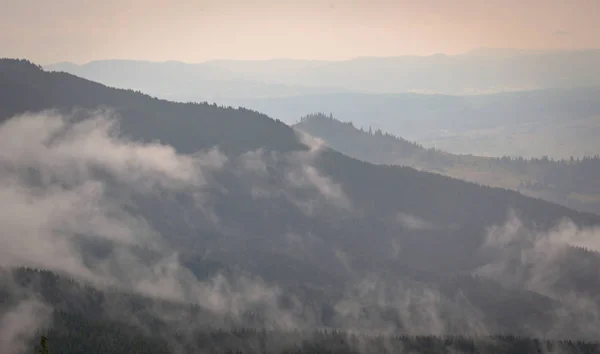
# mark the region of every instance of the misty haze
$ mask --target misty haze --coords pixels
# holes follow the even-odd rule
[[[0,353],[461,353],[600,353],[600,45],[600,2],[588,1],[365,1],[184,0],[62,1],[0,0],[0,199],[4,207],[0,217]]]

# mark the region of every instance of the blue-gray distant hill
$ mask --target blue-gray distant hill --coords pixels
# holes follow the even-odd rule
[[[418,92],[461,95],[547,88],[567,88],[600,85],[600,69],[597,64],[600,60],[600,50],[554,51],[537,51],[481,49],[458,55],[407,56],[391,57],[362,57],[349,60],[331,61],[279,59],[258,61],[238,60],[218,60],[195,64],[172,62],[157,63],[134,61],[98,61],[76,66],[69,63],[62,63],[46,66],[51,70],[61,70],[118,87],[137,89],[161,96],[168,93],[186,94],[181,97],[171,96],[177,100],[203,97],[204,92],[193,92],[204,86],[192,82],[201,78],[219,86],[224,85],[233,88],[237,85],[251,82],[263,84],[299,87],[335,89],[369,93],[387,93]],[[240,90],[236,92],[251,96],[265,92],[259,91],[255,93]],[[173,92],[175,81],[184,85]],[[223,98],[232,97],[231,93],[224,92]],[[160,83],[165,87],[161,90],[156,86]],[[187,75],[190,82],[181,81]],[[171,78],[162,76],[167,73]]]
[[[415,141],[427,147],[433,147],[453,153],[490,156],[537,157],[549,156],[555,158],[592,156],[600,152],[600,141],[596,138],[600,132],[600,86],[563,89],[551,89],[470,96],[458,96],[415,94],[328,94],[254,100],[247,101],[244,105],[291,123],[297,122],[300,117],[316,112],[324,112],[344,121],[350,121],[358,127],[378,129]]]
[[[300,95],[339,92],[348,92],[349,90],[338,87],[308,86],[291,83],[272,81],[256,76],[249,75],[221,66],[216,63],[189,64],[175,61],[157,62],[126,60],[100,60],[81,65],[65,62],[46,66],[47,70],[66,72],[114,87],[137,90],[165,99],[182,102],[201,102],[206,101],[224,103],[231,103],[250,98],[286,97]]]

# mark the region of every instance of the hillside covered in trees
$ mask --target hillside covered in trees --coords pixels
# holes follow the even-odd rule
[[[394,353],[414,352],[426,354],[455,353],[594,353],[600,352],[600,345],[597,341],[559,340],[549,340],[523,337],[509,334],[492,336],[430,335],[410,335],[388,331],[376,333],[347,331],[330,328],[277,330],[251,326],[251,314],[247,314],[245,321],[231,319],[229,324],[213,322],[218,317],[206,309],[147,298],[117,291],[102,291],[47,271],[19,268],[1,274],[3,282],[9,277],[21,288],[34,287],[36,292],[45,302],[53,306],[53,320],[50,326],[42,331],[48,352],[54,354],[83,353],[97,354],[110,353],[168,353],[177,352],[196,353],[200,352],[223,353]],[[1,290],[3,309],[13,300],[4,286]],[[179,313],[183,318],[167,320],[161,317],[161,311]],[[36,333],[27,333],[29,339],[23,346],[35,347]],[[120,311],[119,317],[115,316],[114,311]]]
[[[87,343],[103,343],[100,348],[165,348],[153,339],[161,332],[178,329],[177,323],[219,324],[226,332],[218,341],[234,343],[232,328],[249,328],[250,339],[268,332],[269,342],[290,333],[312,333],[319,328],[327,328],[326,347],[335,349],[339,333],[394,333],[397,337],[375,337],[372,349],[388,344],[388,338],[398,345],[443,345],[445,336],[484,336],[506,334],[553,339],[596,340],[600,326],[598,304],[600,258],[595,242],[600,216],[580,212],[504,189],[483,186],[408,167],[370,164],[340,153],[278,121],[257,112],[202,103],[172,103],[128,90],[114,89],[64,73],[49,73],[26,61],[0,59],[0,197],[9,207],[1,216],[0,260],[7,269],[24,266],[52,271],[22,286],[8,270],[2,281],[5,299],[0,320],[15,318],[14,313],[46,313],[47,323],[29,322],[24,328],[38,334],[49,328],[48,341],[60,348],[86,348]],[[177,331],[167,342],[170,346],[187,344]],[[542,345],[534,340],[514,338],[510,345]],[[138,329],[121,328],[115,321]],[[342,347],[355,340],[345,338]],[[36,272],[26,271],[18,279]]]
[[[330,116],[322,114],[314,114],[303,117],[295,127],[324,140],[331,148],[361,160],[377,164],[401,165],[413,167],[420,170],[438,173],[480,184],[516,190],[526,195],[565,205],[571,208],[600,214],[600,157],[596,156],[563,160],[554,160],[547,157],[530,159],[507,157],[498,158],[451,154],[435,149],[427,149],[417,144],[384,132],[370,128],[356,127],[350,122],[343,123]]]
[[[507,156],[528,158],[548,156],[557,159],[568,159],[572,156],[579,157],[596,155],[600,149],[596,137],[599,133],[600,104],[597,99],[600,93],[600,86],[585,86],[561,90],[557,88],[475,95],[458,96],[412,93],[382,94],[339,93],[249,100],[244,106],[258,110],[289,123],[296,123],[300,117],[317,112],[331,113],[338,119],[352,122],[357,126],[372,127],[421,144],[427,147],[434,147],[450,153],[495,157]]]

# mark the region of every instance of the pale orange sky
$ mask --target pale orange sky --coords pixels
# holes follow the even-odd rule
[[[256,59],[287,58],[336,60],[364,56],[426,55],[436,53],[456,54],[480,47],[531,49],[567,49],[600,48],[600,0],[345,0],[303,0],[297,1],[273,0],[0,0],[0,57],[22,57],[44,64],[61,61],[85,62],[98,59],[118,59],[174,60],[197,62],[214,59]]]

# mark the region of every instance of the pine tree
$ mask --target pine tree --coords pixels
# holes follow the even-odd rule
[[[37,353],[40,354],[49,354],[49,351],[47,341],[47,337],[43,335],[42,334],[40,341],[40,348]]]

